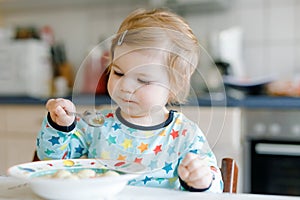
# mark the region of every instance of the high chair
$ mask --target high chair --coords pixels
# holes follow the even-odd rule
[[[232,158],[223,158],[221,163],[221,167],[220,169],[222,174],[222,178],[224,183],[224,187],[223,192],[230,193],[235,193],[237,192],[238,176],[238,167],[235,160]]]

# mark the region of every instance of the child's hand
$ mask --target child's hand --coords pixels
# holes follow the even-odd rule
[[[208,166],[206,161],[202,159],[199,155],[192,153],[188,153],[182,161],[178,168],[178,173],[181,179],[188,185],[196,189],[204,189],[209,187],[212,181],[213,177],[213,175],[209,166]]]
[[[75,106],[70,100],[59,98],[55,99],[50,99],[46,104],[46,109],[49,111],[52,121],[61,126],[69,126],[74,122],[75,116],[71,115],[68,115],[67,112],[75,112]]]

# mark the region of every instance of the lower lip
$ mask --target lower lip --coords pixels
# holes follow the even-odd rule
[[[136,103],[134,101],[126,100],[122,99],[123,102],[128,103]]]

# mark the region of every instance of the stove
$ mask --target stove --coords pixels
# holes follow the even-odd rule
[[[243,116],[243,132],[245,140],[244,150],[244,192],[260,194],[285,195],[300,196],[300,130],[300,111],[296,109],[277,109],[265,108],[263,109],[244,109],[242,114]]]

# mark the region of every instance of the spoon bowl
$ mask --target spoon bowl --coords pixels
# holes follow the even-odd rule
[[[90,126],[95,127],[100,127],[104,124],[105,120],[104,116],[103,115],[100,111],[94,110],[87,110],[82,113],[73,112],[69,112],[68,110],[67,114],[69,115],[73,115],[79,117]]]

